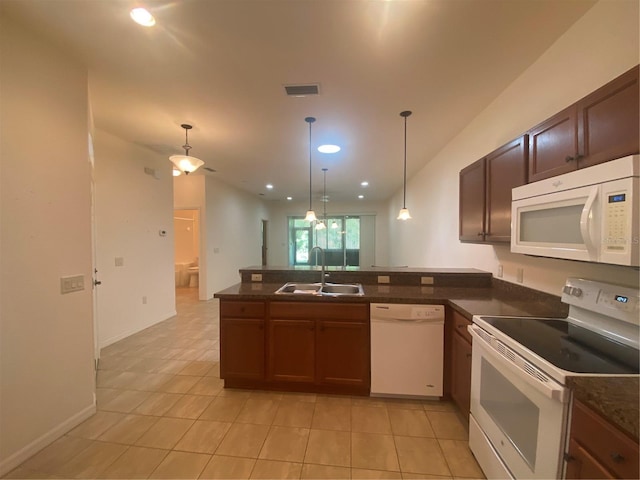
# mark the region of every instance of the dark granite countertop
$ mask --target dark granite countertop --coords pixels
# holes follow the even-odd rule
[[[307,295],[276,295],[275,291],[283,285],[279,283],[268,283],[254,282],[252,283],[239,283],[215,294],[216,298],[231,300],[261,300],[362,303],[412,303],[449,305],[469,319],[475,314],[493,315],[540,316],[544,317],[563,316],[562,308],[558,302],[551,302],[538,298],[530,298],[526,295],[516,294],[492,288],[442,287],[391,285],[363,285],[364,296],[348,296],[338,297]]]
[[[640,411],[640,377],[597,377],[580,376],[568,378],[568,384],[574,392],[574,397],[598,412],[623,431],[627,433],[637,441],[639,437]]]

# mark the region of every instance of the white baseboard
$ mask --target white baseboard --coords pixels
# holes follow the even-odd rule
[[[128,337],[137,333],[143,330],[175,316],[178,314],[174,309],[173,311],[159,319],[149,321],[135,326],[131,329],[113,336],[107,339],[101,339],[99,342],[99,348],[101,349],[106,347],[118,341]]]
[[[96,412],[96,405],[94,400],[94,403],[73,415],[47,432],[8,457],[0,461],[0,476],[4,475],[47,446],[72,429],[91,416]]]

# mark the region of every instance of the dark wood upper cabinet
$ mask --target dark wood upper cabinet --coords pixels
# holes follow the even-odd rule
[[[529,131],[529,173],[528,177],[529,183],[569,172],[576,169],[576,158],[578,154],[578,132],[577,111],[576,104],[558,113],[535,127]]]
[[[529,183],[562,174],[640,152],[639,131],[639,98],[638,65],[574,104],[529,130]]]
[[[527,161],[528,157],[527,136],[518,138],[489,154],[486,158],[486,220],[485,239],[489,242],[510,242],[511,234],[511,205],[512,197],[511,190],[516,187],[527,183]]]
[[[464,242],[482,243],[487,242],[492,243],[509,242],[511,234],[511,192],[512,188],[525,184],[527,179],[527,163],[528,153],[527,136],[524,135],[499,148],[485,157],[464,168],[460,173],[460,210],[459,214],[460,240]]]
[[[459,178],[459,235],[460,241],[471,242],[480,242],[484,241],[485,223],[485,160],[484,158],[475,162],[461,170]]]
[[[602,87],[578,102],[578,123],[579,141],[582,148],[582,156],[578,162],[578,167],[583,168],[639,152],[640,148],[639,133],[640,129],[639,94],[639,67],[636,66],[611,82]]]

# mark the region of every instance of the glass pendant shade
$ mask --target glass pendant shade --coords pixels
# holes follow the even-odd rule
[[[175,155],[170,156],[169,159],[175,166],[179,170],[187,175],[197,170],[200,166],[204,165],[204,161],[189,155],[189,151],[192,147],[188,144],[188,131],[194,127],[188,124],[182,124],[181,126],[185,131],[185,143],[182,147],[185,149],[185,154]]]
[[[333,221],[331,225],[331,229],[338,229],[339,227],[336,221]]]
[[[312,207],[312,158],[311,154],[312,136],[312,124],[317,120],[313,117],[306,117],[304,122],[307,122],[309,126],[309,208],[306,214],[305,221],[310,222],[318,221]]]
[[[399,213],[398,217],[396,218],[399,220],[407,220],[412,218],[407,208],[402,208]]]
[[[305,221],[309,222],[313,222],[318,220],[317,219],[314,211],[313,210],[309,210],[306,212]]]
[[[318,230],[322,230],[326,229],[326,225],[325,225],[324,221],[320,221],[316,226],[315,229]]]
[[[176,167],[178,169],[186,174],[192,173],[196,170],[201,166],[204,165],[204,161],[192,156],[186,155],[172,155],[169,159]]]

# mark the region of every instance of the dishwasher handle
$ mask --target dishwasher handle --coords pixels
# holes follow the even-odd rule
[[[444,324],[444,319],[438,317],[426,318],[417,318],[395,317],[387,317],[383,318],[377,317],[371,317],[371,322],[387,323],[391,323],[400,322],[410,324],[433,324],[437,325],[440,324]]]

